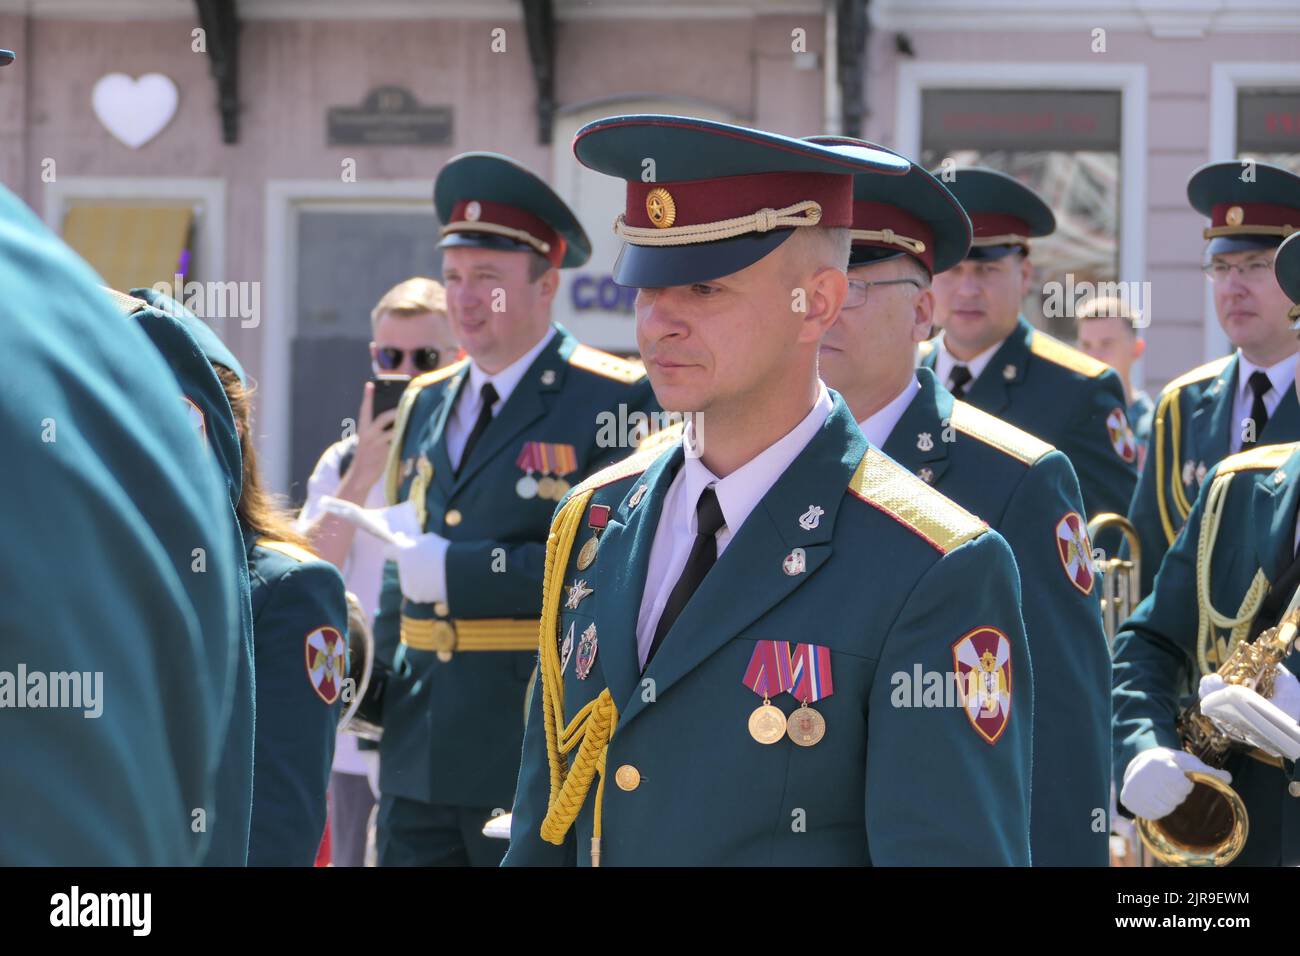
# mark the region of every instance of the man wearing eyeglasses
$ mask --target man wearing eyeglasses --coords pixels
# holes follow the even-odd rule
[[[1276,247],[1300,226],[1300,176],[1271,165],[1249,161],[1229,161],[1205,165],[1191,175],[1186,189],[1191,206],[1211,220],[1202,235],[1208,241],[1203,269],[1211,284],[1217,318],[1235,352],[1185,373],[1168,384],[1158,398],[1143,473],[1128,513],[1141,539],[1142,594],[1149,594],[1163,557],[1186,520],[1207,473],[1224,457],[1255,446],[1300,440],[1300,410],[1294,389],[1298,345],[1287,316],[1291,304],[1274,275],[1273,262]]]
[[[955,396],[1026,431],[1066,453],[1078,476],[1088,517],[1103,512],[1125,512],[1136,484],[1137,445],[1128,422],[1123,387],[1118,375],[1102,363],[1034,328],[1020,313],[1021,302],[1030,290],[1033,272],[1029,258],[1031,240],[1054,232],[1055,216],[1039,196],[1013,178],[992,169],[960,167],[946,184],[971,218],[974,239],[965,259],[934,278],[935,320],[943,335],[922,347],[922,361]]]
[[[954,397],[928,368],[915,368],[915,347],[929,335],[934,308],[931,276],[963,260],[971,244],[971,224],[958,202],[936,178],[915,165],[903,178],[855,175],[849,294],[837,320],[822,338],[818,365],[826,383],[841,393],[868,440],[900,464],[985,521],[1008,541],[1019,567],[1022,609],[1034,678],[1034,729],[1030,845],[1033,865],[1106,865],[1108,850],[1104,811],[1109,801],[1110,662],[1091,565],[1078,480],[1066,455],[1027,433]],[[853,144],[844,138],[814,137],[816,143]]]
[[[333,496],[375,509],[386,505],[383,476],[392,441],[396,408],[373,413],[374,384],[366,382],[356,433],[330,446],[321,457],[308,482],[308,491],[299,522],[319,555],[342,570],[348,590],[355,594],[369,619],[377,612],[385,558],[383,543],[365,534],[356,534],[354,525],[321,510],[322,497]],[[433,279],[413,277],[386,291],[371,312],[372,340],[369,345],[372,373],[412,378],[455,362],[459,351],[447,317],[445,289]],[[337,866],[362,866],[364,861],[367,825],[375,800],[370,778],[378,779],[378,753],[373,749],[361,749],[355,735],[338,734],[330,784],[331,861]]]

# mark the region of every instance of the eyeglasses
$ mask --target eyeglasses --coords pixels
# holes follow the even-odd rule
[[[441,354],[439,349],[431,347],[420,347],[409,350],[392,347],[381,347],[376,350],[376,363],[382,370],[389,371],[397,369],[401,366],[408,351],[410,352],[414,366],[421,371],[430,371],[436,369],[439,365]]]
[[[1201,265],[1201,271],[1215,283],[1224,281],[1233,270],[1237,270],[1244,281],[1253,283],[1261,280],[1267,275],[1271,275],[1273,271],[1273,261],[1269,259],[1261,259],[1257,258],[1244,263],[1232,264],[1221,261],[1215,261]]]
[[[919,290],[923,284],[915,278],[901,278],[872,281],[850,278],[848,282],[848,293],[843,307],[852,308],[865,305],[871,287],[901,284],[911,284]]]

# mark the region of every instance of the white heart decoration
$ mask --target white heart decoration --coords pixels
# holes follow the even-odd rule
[[[174,117],[178,104],[178,90],[173,81],[165,75],[154,73],[146,74],[136,79],[121,73],[111,73],[100,78],[93,87],[92,104],[97,118],[114,137],[132,149],[137,149],[158,135]]]

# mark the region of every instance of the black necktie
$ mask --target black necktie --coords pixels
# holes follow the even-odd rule
[[[457,476],[463,470],[474,448],[492,421],[492,409],[498,398],[498,394],[491,382],[486,382],[480,392],[482,406],[478,417],[469,435],[456,470]]]
[[[949,378],[949,390],[956,398],[960,399],[964,397],[967,384],[971,381],[973,376],[967,366],[958,364],[952,368]]]
[[[1242,446],[1243,450],[1253,447],[1257,444],[1268,421],[1268,415],[1266,406],[1264,402],[1264,396],[1272,387],[1270,379],[1263,371],[1257,370],[1248,378],[1248,383],[1253,393],[1250,417],[1253,422],[1253,437],[1248,441],[1243,439]]]
[[[647,667],[666,635],[717,559],[716,533],[726,525],[714,488],[710,486],[702,492],[696,505],[697,533],[689,555],[680,577],[671,592],[656,627],[655,633],[646,660]]]

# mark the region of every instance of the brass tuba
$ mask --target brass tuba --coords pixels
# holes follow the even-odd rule
[[[348,610],[348,662],[347,685],[350,696],[346,698],[337,727],[338,732],[346,730],[360,736],[367,736],[356,714],[369,688],[374,664],[374,642],[368,618],[356,596],[350,591],[345,594]]]
[[[1087,524],[1089,542],[1095,541],[1099,534],[1112,528],[1118,530],[1129,549],[1129,558],[1115,556],[1093,561],[1094,571],[1101,576],[1101,607],[1104,631],[1108,645],[1112,648],[1120,628],[1140,602],[1141,543],[1134,525],[1124,516],[1114,513],[1102,513]],[[1141,867],[1150,865],[1132,822],[1117,813],[1116,790],[1112,787],[1110,814],[1109,818],[1112,822],[1111,841],[1111,865],[1119,867]]]
[[[1095,542],[1101,532],[1114,528],[1120,532],[1129,549],[1129,558],[1111,557],[1093,563],[1095,572],[1101,575],[1101,603],[1104,628],[1107,640],[1112,647],[1120,627],[1136,608],[1142,597],[1140,593],[1141,543],[1135,527],[1126,517],[1113,513],[1102,513],[1087,524],[1088,541]]]
[[[1248,815],[1243,801],[1231,786],[1205,774],[1190,773],[1194,791],[1173,812],[1157,820],[1138,819],[1138,832],[1151,852],[1163,864],[1177,866],[1223,866],[1235,859],[1244,847],[1249,833]],[[1266,698],[1271,696],[1277,666],[1288,656],[1296,637],[1300,616],[1295,599],[1280,624],[1263,632],[1254,642],[1239,642],[1217,671],[1226,683],[1247,686]],[[1222,767],[1234,753],[1242,753],[1280,767],[1280,759],[1238,742],[1221,732],[1200,710],[1199,701],[1184,711],[1177,722],[1184,749],[1214,768]]]

